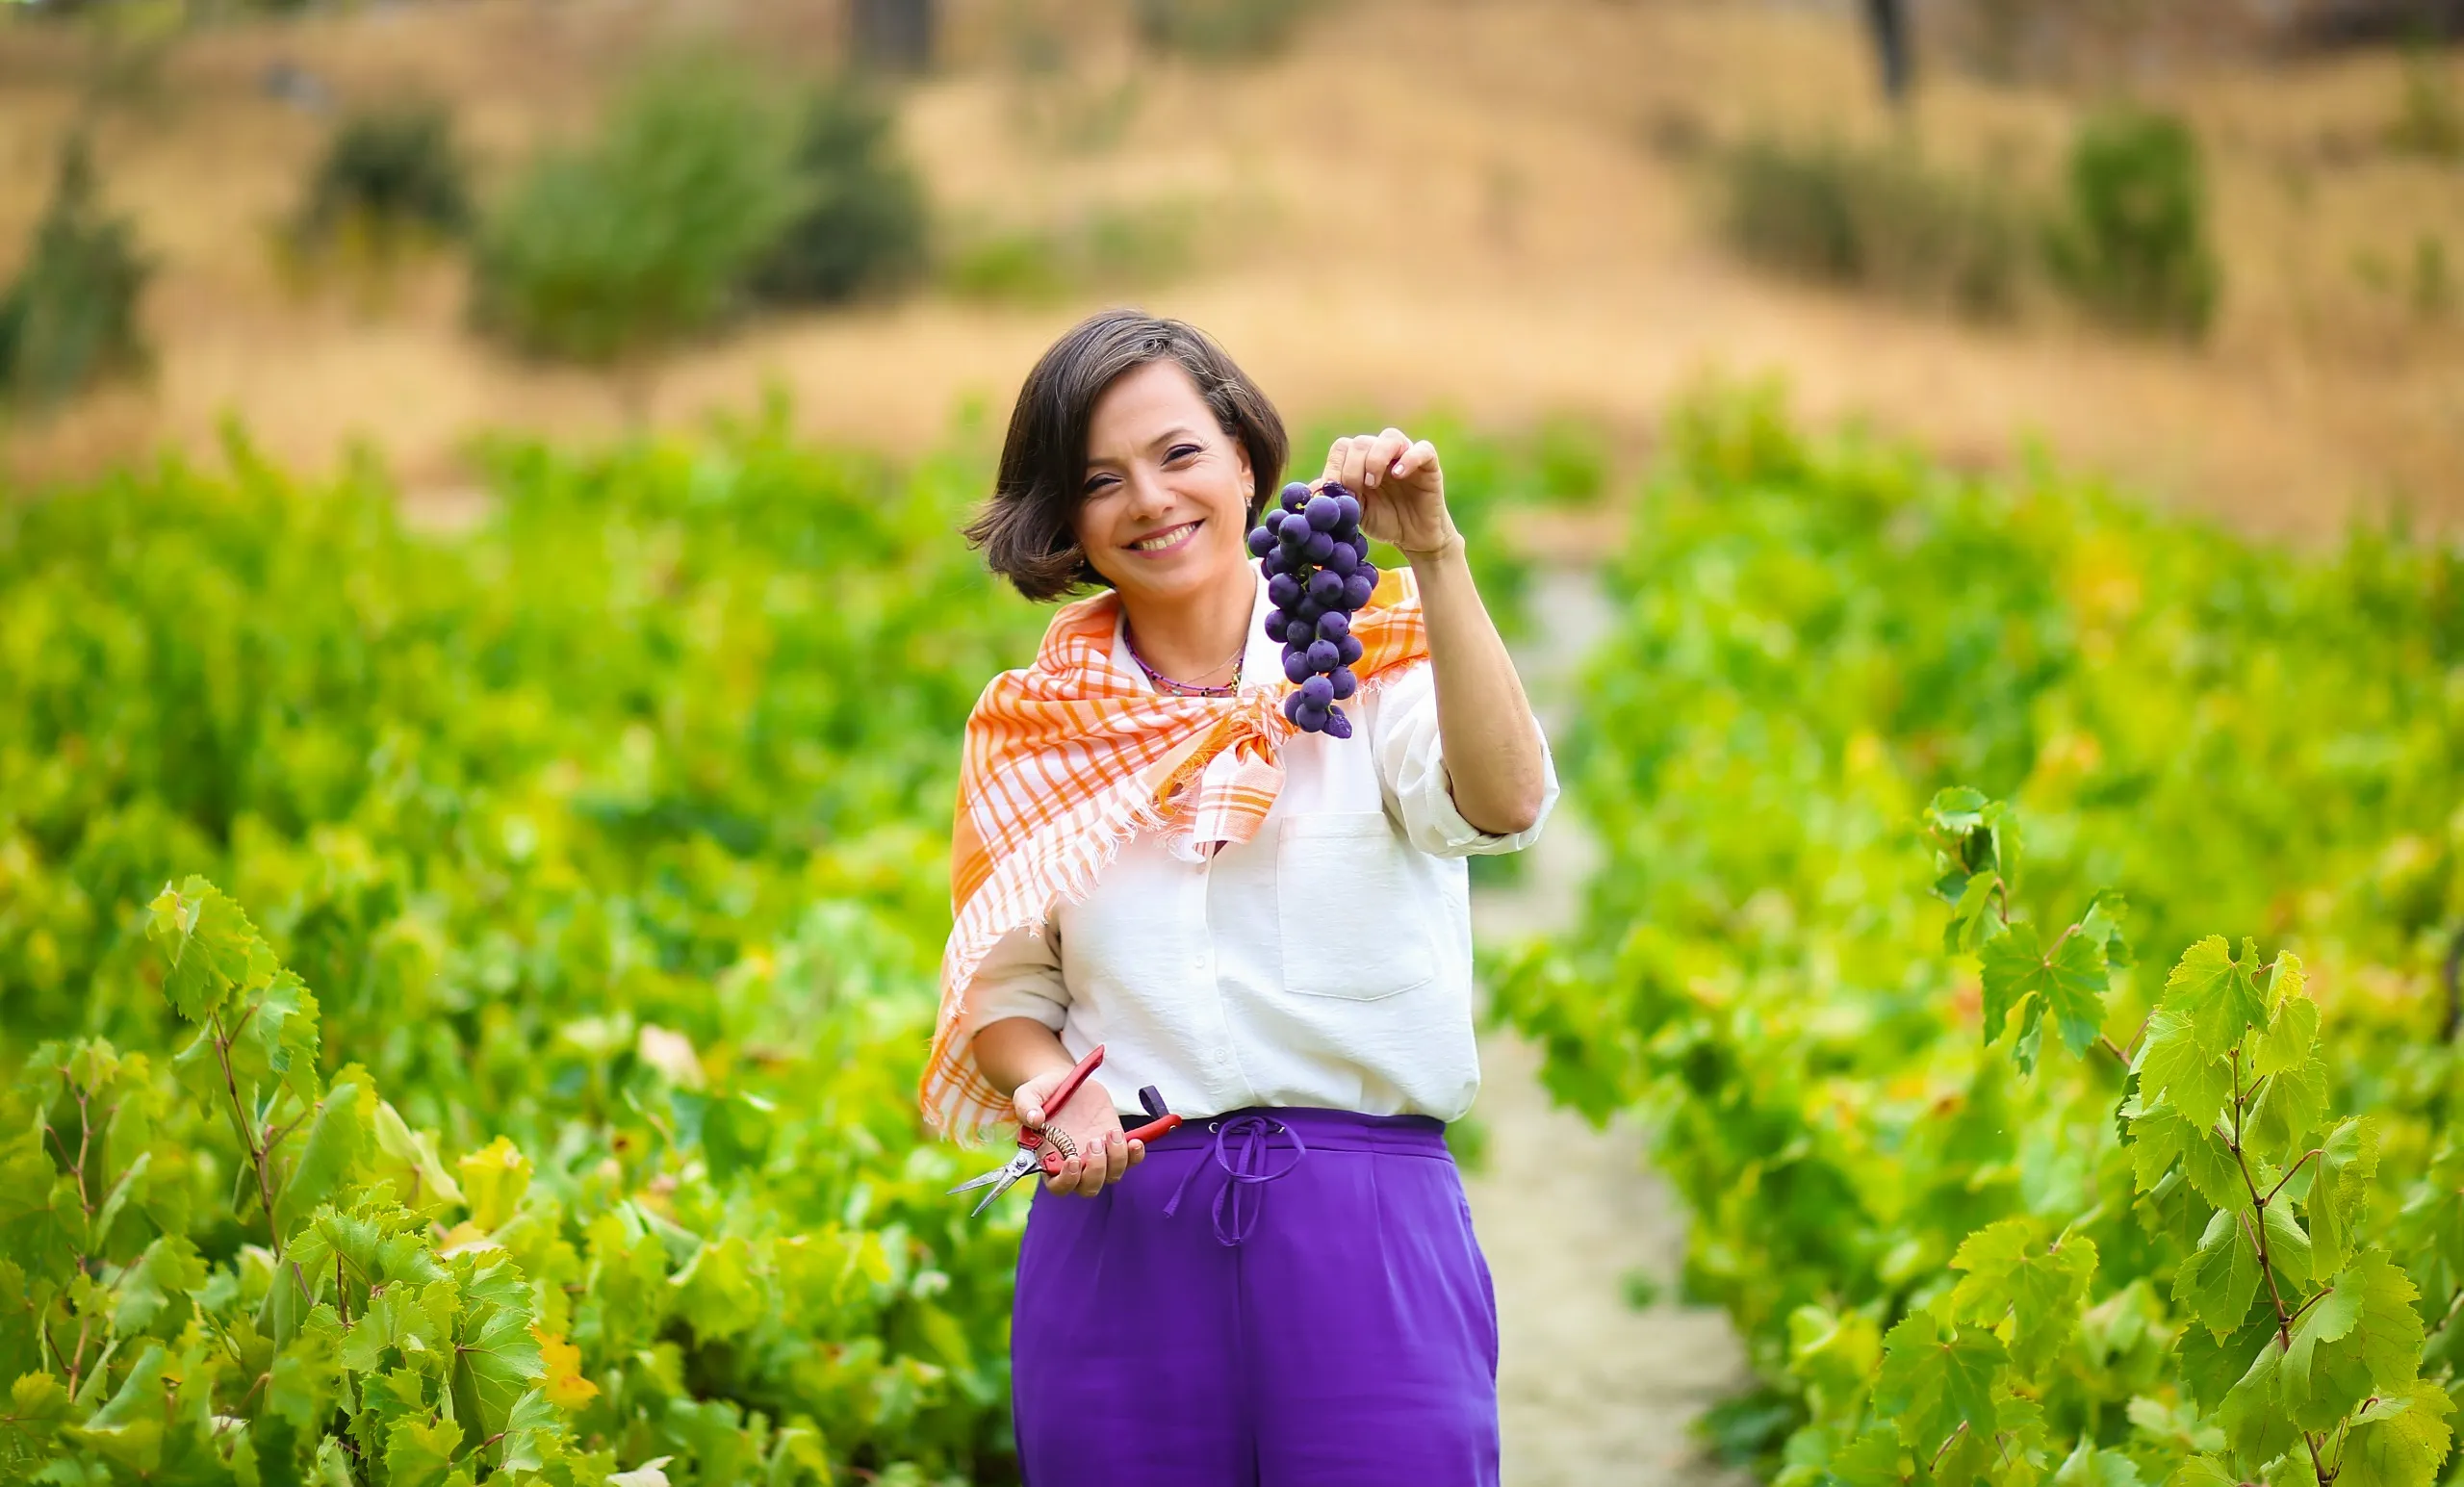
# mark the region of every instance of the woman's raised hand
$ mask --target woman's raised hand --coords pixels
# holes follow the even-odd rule
[[[1059,1172],[1044,1179],[1046,1187],[1057,1192],[1093,1196],[1144,1158],[1144,1142],[1127,1141],[1110,1094],[1093,1076],[1086,1079],[1058,1112],[1047,1112],[1044,1098],[1066,1077],[1070,1068],[1064,1066],[1028,1080],[1014,1091],[1014,1115],[1025,1128],[1061,1131],[1076,1155],[1065,1158]]]
[[[1427,440],[1414,441],[1398,428],[1388,427],[1379,434],[1351,436],[1336,440],[1330,448],[1322,479],[1339,481],[1354,493],[1362,503],[1361,526],[1371,537],[1388,542],[1412,558],[1436,555],[1462,539],[1446,507],[1438,452]]]

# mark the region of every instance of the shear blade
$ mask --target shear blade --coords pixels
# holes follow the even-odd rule
[[[994,1175],[1000,1179],[987,1192],[970,1213],[971,1218],[979,1215],[1012,1187],[1021,1174],[1017,1169],[1006,1168]]]

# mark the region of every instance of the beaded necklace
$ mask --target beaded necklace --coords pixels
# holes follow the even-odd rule
[[[1154,669],[1137,650],[1133,636],[1124,619],[1123,636],[1133,659],[1158,690],[1177,695],[1222,696],[1235,695],[1241,677],[1241,663],[1245,660],[1246,645],[1225,662],[1218,665],[1230,664],[1235,668],[1230,682],[1218,686],[1202,686],[1185,682],[1164,676]]]

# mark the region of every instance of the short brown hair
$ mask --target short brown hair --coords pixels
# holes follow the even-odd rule
[[[1278,488],[1290,443],[1282,420],[1260,389],[1212,340],[1187,322],[1122,309],[1103,312],[1083,320],[1052,345],[1028,374],[1014,406],[992,495],[985,509],[962,529],[970,545],[984,549],[988,566],[1033,602],[1052,601],[1080,586],[1107,584],[1075,538],[1073,521],[1084,495],[1086,447],[1092,406],[1121,374],[1150,362],[1171,361],[1186,371],[1223,432],[1245,448],[1256,483],[1246,508],[1246,526],[1255,526],[1264,503]]]

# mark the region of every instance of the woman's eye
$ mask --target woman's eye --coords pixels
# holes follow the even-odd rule
[[[1192,445],[1174,446],[1168,453],[1168,461],[1175,461],[1187,456],[1199,452],[1199,447]]]

